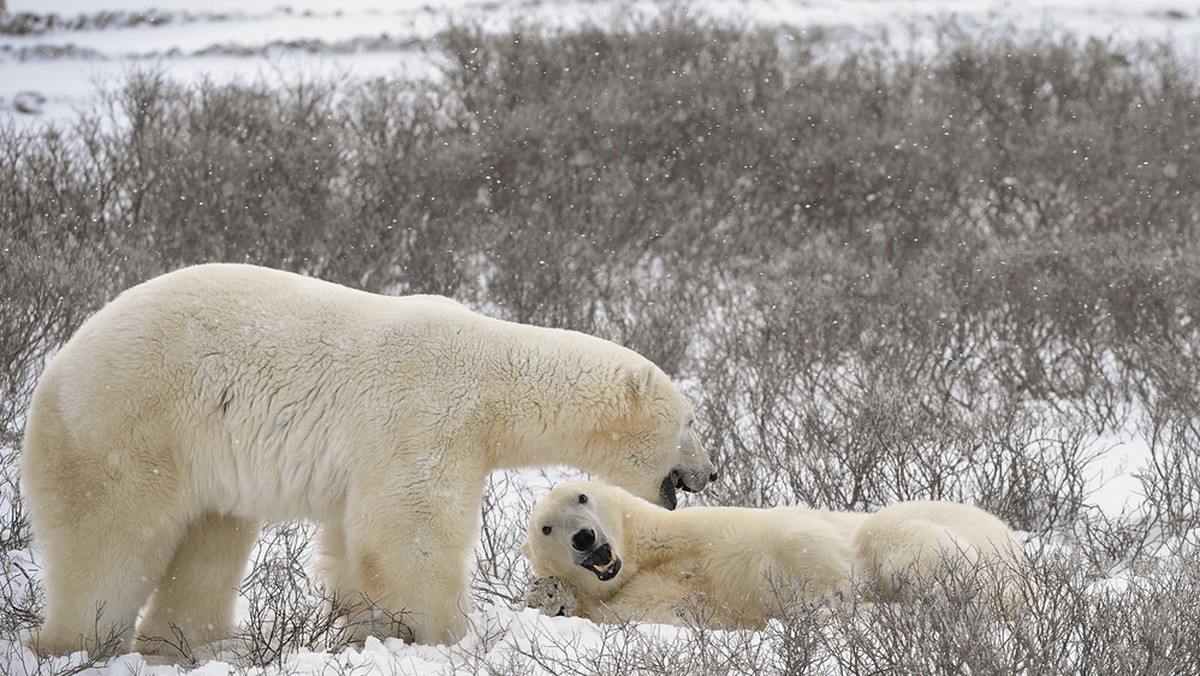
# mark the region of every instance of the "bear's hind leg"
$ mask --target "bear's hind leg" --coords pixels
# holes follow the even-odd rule
[[[207,512],[189,525],[186,534],[176,550],[165,573],[160,577],[146,613],[138,629],[138,651],[173,656],[189,656],[190,651],[227,635],[232,631],[237,590],[244,575],[249,554],[260,532],[260,524],[252,520]]]
[[[69,524],[59,519],[52,529],[42,528],[34,530],[45,534],[39,541],[45,563],[46,621],[34,640],[34,649],[46,654],[65,654],[84,648],[96,657],[128,650],[138,613],[153,590],[154,582],[166,567],[167,561],[180,536],[182,527],[138,528],[133,524],[113,522],[97,523],[92,518]]]
[[[184,532],[186,521],[168,462],[150,463],[145,458],[160,459],[170,454],[147,451],[145,447],[112,447],[67,426],[49,394],[43,393],[31,409],[22,458],[22,487],[27,501],[35,546],[44,561],[45,623],[29,643],[38,653],[59,655],[85,649],[94,657],[128,650],[139,610],[146,602]]]
[[[318,572],[327,585],[326,593],[330,598],[331,603],[339,606],[350,603],[353,597],[357,595],[362,584],[352,576],[352,570],[346,563],[346,546],[345,533],[341,527],[326,524],[322,526],[318,536],[319,554]]]
[[[978,562],[978,550],[962,540],[946,526],[922,518],[911,518],[887,523],[881,519],[867,521],[855,536],[861,570],[873,581],[882,600],[893,601],[904,600],[923,589],[928,593],[940,588],[946,590],[967,579]]]

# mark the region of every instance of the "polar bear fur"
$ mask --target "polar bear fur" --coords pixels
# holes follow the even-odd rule
[[[468,558],[478,533],[485,478],[492,469],[553,464],[574,466],[673,508],[676,489],[700,490],[715,471],[692,428],[693,410],[661,371],[633,351],[581,333],[522,325],[481,316],[448,299],[431,296],[392,297],[376,295],[293,274],[246,265],[202,265],[164,275],[124,292],[87,321],[46,367],[33,395],[20,470],[36,543],[45,558],[46,620],[35,642],[41,652],[64,653],[113,637],[127,650],[139,612],[149,602],[137,631],[140,650],[155,650],[154,637],[172,637],[177,628],[192,647],[229,633],[236,592],[262,520],[312,519],[323,524],[323,551],[331,584],[341,599],[365,602],[357,622],[402,616],[404,624],[368,627],[374,633],[406,635],[425,643],[453,641],[464,635],[468,598]]]
[[[534,506],[523,551],[539,578],[532,585],[526,602],[549,613],[583,616],[597,622],[626,618],[679,625],[684,606],[715,628],[759,628],[770,618],[779,616],[794,593],[810,603],[831,596],[847,597],[865,582],[872,601],[892,601],[905,597],[905,584],[935,578],[973,579],[984,594],[999,590],[1001,609],[1014,607],[1023,597],[1022,570],[1026,564],[1023,548],[1006,525],[986,512],[964,504],[928,501],[898,503],[871,514],[788,507],[761,509],[730,507],[697,507],[671,512],[643,501],[621,489],[595,482],[583,481],[560,484]],[[981,575],[998,575],[997,584],[986,584]]]

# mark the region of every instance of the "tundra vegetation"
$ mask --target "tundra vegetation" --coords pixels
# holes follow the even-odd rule
[[[874,509],[900,499],[958,499],[994,512],[1027,538],[1037,591],[1026,614],[998,619],[979,604],[924,589],[913,604],[803,609],[757,633],[687,630],[664,642],[630,624],[605,627],[598,648],[549,634],[525,646],[523,657],[555,673],[715,673],[1176,674],[1200,664],[1200,401],[1200,88],[1196,66],[1163,44],[1129,44],[1046,35],[979,33],[946,22],[926,50],[889,42],[847,43],[825,34],[712,23],[669,12],[620,24],[553,30],[521,25],[497,34],[467,24],[450,27],[431,44],[444,68],[435,80],[175,82],[154,71],[136,72],[69,123],[35,131],[0,120],[0,553],[0,637],[10,639],[39,622],[42,592],[29,564],[30,536],[15,469],[30,393],[42,365],[87,316],[125,287],[185,264],[248,260],[380,292],[447,294],[495,317],[589,332],[639,350],[683,383],[722,478],[691,503],[757,506],[797,503],[841,509]],[[265,532],[244,591],[249,609],[239,669],[271,664],[298,650],[337,648],[337,632],[304,571],[311,527],[286,523]],[[530,571],[517,551],[533,496],[517,474],[497,474],[490,485],[474,589],[477,602],[518,605]],[[1125,482],[1130,501],[1114,501],[1108,478]]]

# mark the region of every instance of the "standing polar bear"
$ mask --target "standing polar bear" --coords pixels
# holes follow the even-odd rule
[[[690,604],[715,628],[760,628],[769,618],[781,616],[792,592],[811,602],[829,596],[849,597],[858,581],[870,583],[870,598],[888,601],[904,597],[904,585],[933,579],[967,581],[984,594],[998,593],[999,609],[1015,609],[1024,597],[1024,550],[1008,527],[992,515],[968,505],[945,502],[901,502],[871,514],[786,507],[763,509],[728,507],[694,507],[671,513],[618,488],[586,480],[559,485],[535,506],[522,549],[539,578],[532,585],[526,601],[549,614],[578,615],[598,622],[630,617],[658,623],[681,624],[681,605]]]
[[[180,269],[129,289],[88,320],[46,367],[33,396],[20,466],[35,539],[45,560],[46,620],[35,642],[42,652],[62,653],[112,638],[128,649],[138,612],[150,601],[137,632],[140,650],[155,650],[178,629],[192,646],[218,639],[230,632],[236,591],[262,520],[312,519],[323,524],[322,549],[333,588],[342,599],[363,599],[358,619],[404,617],[403,627],[390,623],[358,630],[411,637],[426,644],[463,637],[468,609],[469,556],[477,536],[486,476],[492,469],[551,464],[573,465],[673,509],[677,489],[700,490],[716,471],[692,429],[693,410],[660,370],[633,351],[581,333],[521,325],[479,316],[453,301],[435,296],[387,297],[258,266],[217,264]]]

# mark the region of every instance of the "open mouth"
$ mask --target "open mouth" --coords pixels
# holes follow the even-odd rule
[[[668,509],[672,510],[676,508],[677,504],[677,494],[680,492],[676,485],[675,477],[675,473],[673,472],[666,476],[660,486],[658,504]]]
[[[691,492],[696,492],[692,488],[687,485],[683,478],[682,474],[677,470],[672,470],[664,479],[660,486],[658,504],[672,510],[676,508],[679,494],[684,491]]]
[[[607,543],[597,548],[582,561],[578,564],[593,571],[600,581],[608,581],[615,577],[621,569],[621,561]]]

